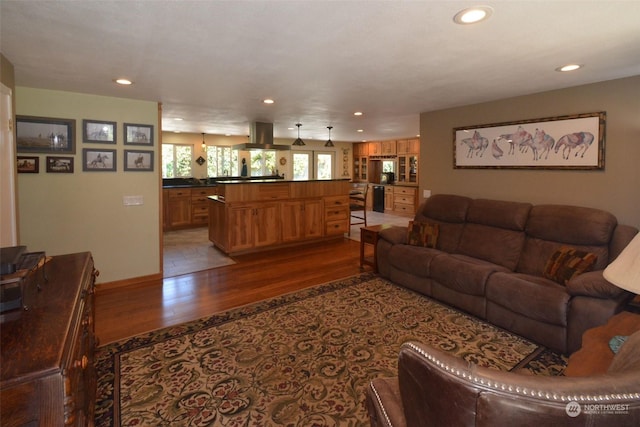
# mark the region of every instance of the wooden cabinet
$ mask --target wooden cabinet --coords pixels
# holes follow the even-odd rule
[[[279,204],[276,202],[260,203],[234,206],[229,211],[230,241],[230,252],[240,251],[257,247],[271,245],[278,243],[280,238],[280,231]]]
[[[219,183],[218,195],[209,197],[209,239],[219,248],[227,254],[256,251],[265,248],[323,238],[335,237],[348,231],[349,223],[348,194],[350,183],[346,180],[332,180],[328,181],[298,181],[271,183]]]
[[[369,142],[369,148],[368,153],[369,151],[369,157],[376,156],[381,156],[382,154],[382,143],[377,141],[373,141],[375,142]]]
[[[368,182],[368,169],[369,151],[370,143],[355,143],[353,146],[354,153],[353,156],[353,181],[358,182]]]
[[[44,267],[48,280],[37,290],[34,282],[27,280],[24,293],[25,303],[30,309],[4,313],[0,328],[1,342],[0,418],[3,426],[78,426],[93,425],[96,390],[96,377],[94,361],[94,351],[96,344],[94,325],[94,286],[96,274],[90,252],[53,257]]]
[[[323,205],[322,200],[297,200],[282,202],[280,206],[281,213],[282,241],[286,242],[315,237],[321,237],[324,230],[323,223]]]
[[[384,201],[384,208],[385,212],[392,212],[394,208],[394,187],[392,186],[385,186]]]
[[[168,197],[168,204],[167,213],[168,219],[167,223],[170,228],[178,228],[191,225],[191,188],[182,188],[180,189],[171,189],[165,190]]]
[[[213,186],[204,186],[202,187],[191,187],[163,189],[163,230],[168,230],[206,226],[208,223],[209,207],[207,202],[208,196],[217,194],[217,187]]]
[[[418,162],[419,162],[417,154],[408,154],[406,155],[398,155],[397,158],[398,166],[398,170],[396,176],[396,182],[401,184],[408,185],[418,185]]]
[[[324,197],[325,232],[326,235],[341,235],[349,231],[350,214],[349,209],[349,197],[346,195],[341,195],[337,196]]]
[[[387,156],[393,156],[397,154],[397,142],[394,140],[390,140],[388,141],[383,141],[379,144],[381,144],[381,155],[386,157]]]
[[[417,192],[417,188],[413,187],[393,186],[393,210],[396,214],[412,216],[415,215],[416,210]]]
[[[417,138],[413,139],[397,140],[396,145],[398,155],[409,154],[419,154],[420,150],[420,140]]]
[[[191,226],[204,226],[208,224],[208,196],[216,195],[216,187],[205,187],[201,188],[191,188]]]

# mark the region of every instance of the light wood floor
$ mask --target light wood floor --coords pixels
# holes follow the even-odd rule
[[[231,308],[357,274],[363,271],[359,266],[359,242],[344,239],[235,257],[236,264],[199,272],[117,288],[96,290],[95,329],[101,345],[149,331],[193,320]]]

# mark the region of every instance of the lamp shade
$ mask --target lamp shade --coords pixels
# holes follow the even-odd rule
[[[640,232],[634,238],[611,264],[603,272],[604,278],[608,281],[621,288],[636,294],[640,294]]]

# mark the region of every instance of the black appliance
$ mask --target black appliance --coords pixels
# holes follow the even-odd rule
[[[373,186],[373,211],[378,212],[384,213],[384,205],[385,191],[385,187],[381,185]]]
[[[380,183],[385,185],[389,185],[393,184],[395,180],[395,176],[394,172],[382,172],[381,176]]]

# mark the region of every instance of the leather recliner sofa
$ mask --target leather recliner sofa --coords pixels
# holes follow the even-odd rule
[[[583,334],[586,330],[603,324],[623,307],[633,295],[606,281],[602,274],[605,267],[613,261],[638,232],[637,228],[619,224],[611,213],[593,208],[562,205],[533,205],[529,203],[470,198],[457,195],[438,194],[431,197],[420,207],[412,221],[439,228],[434,247],[426,247],[408,243],[407,227],[394,227],[381,231],[377,245],[377,267],[380,275],[396,283],[443,302],[561,353],[569,354],[580,348]],[[596,259],[591,269],[564,281],[552,280],[548,274],[549,260],[564,248],[585,253]]]
[[[372,427],[472,426],[586,426],[640,426],[640,332],[635,332],[620,348],[606,374],[588,377],[565,377],[533,376],[484,368],[430,346],[413,342],[405,343],[401,349],[398,362],[398,377],[373,379],[367,392],[367,407]]]

